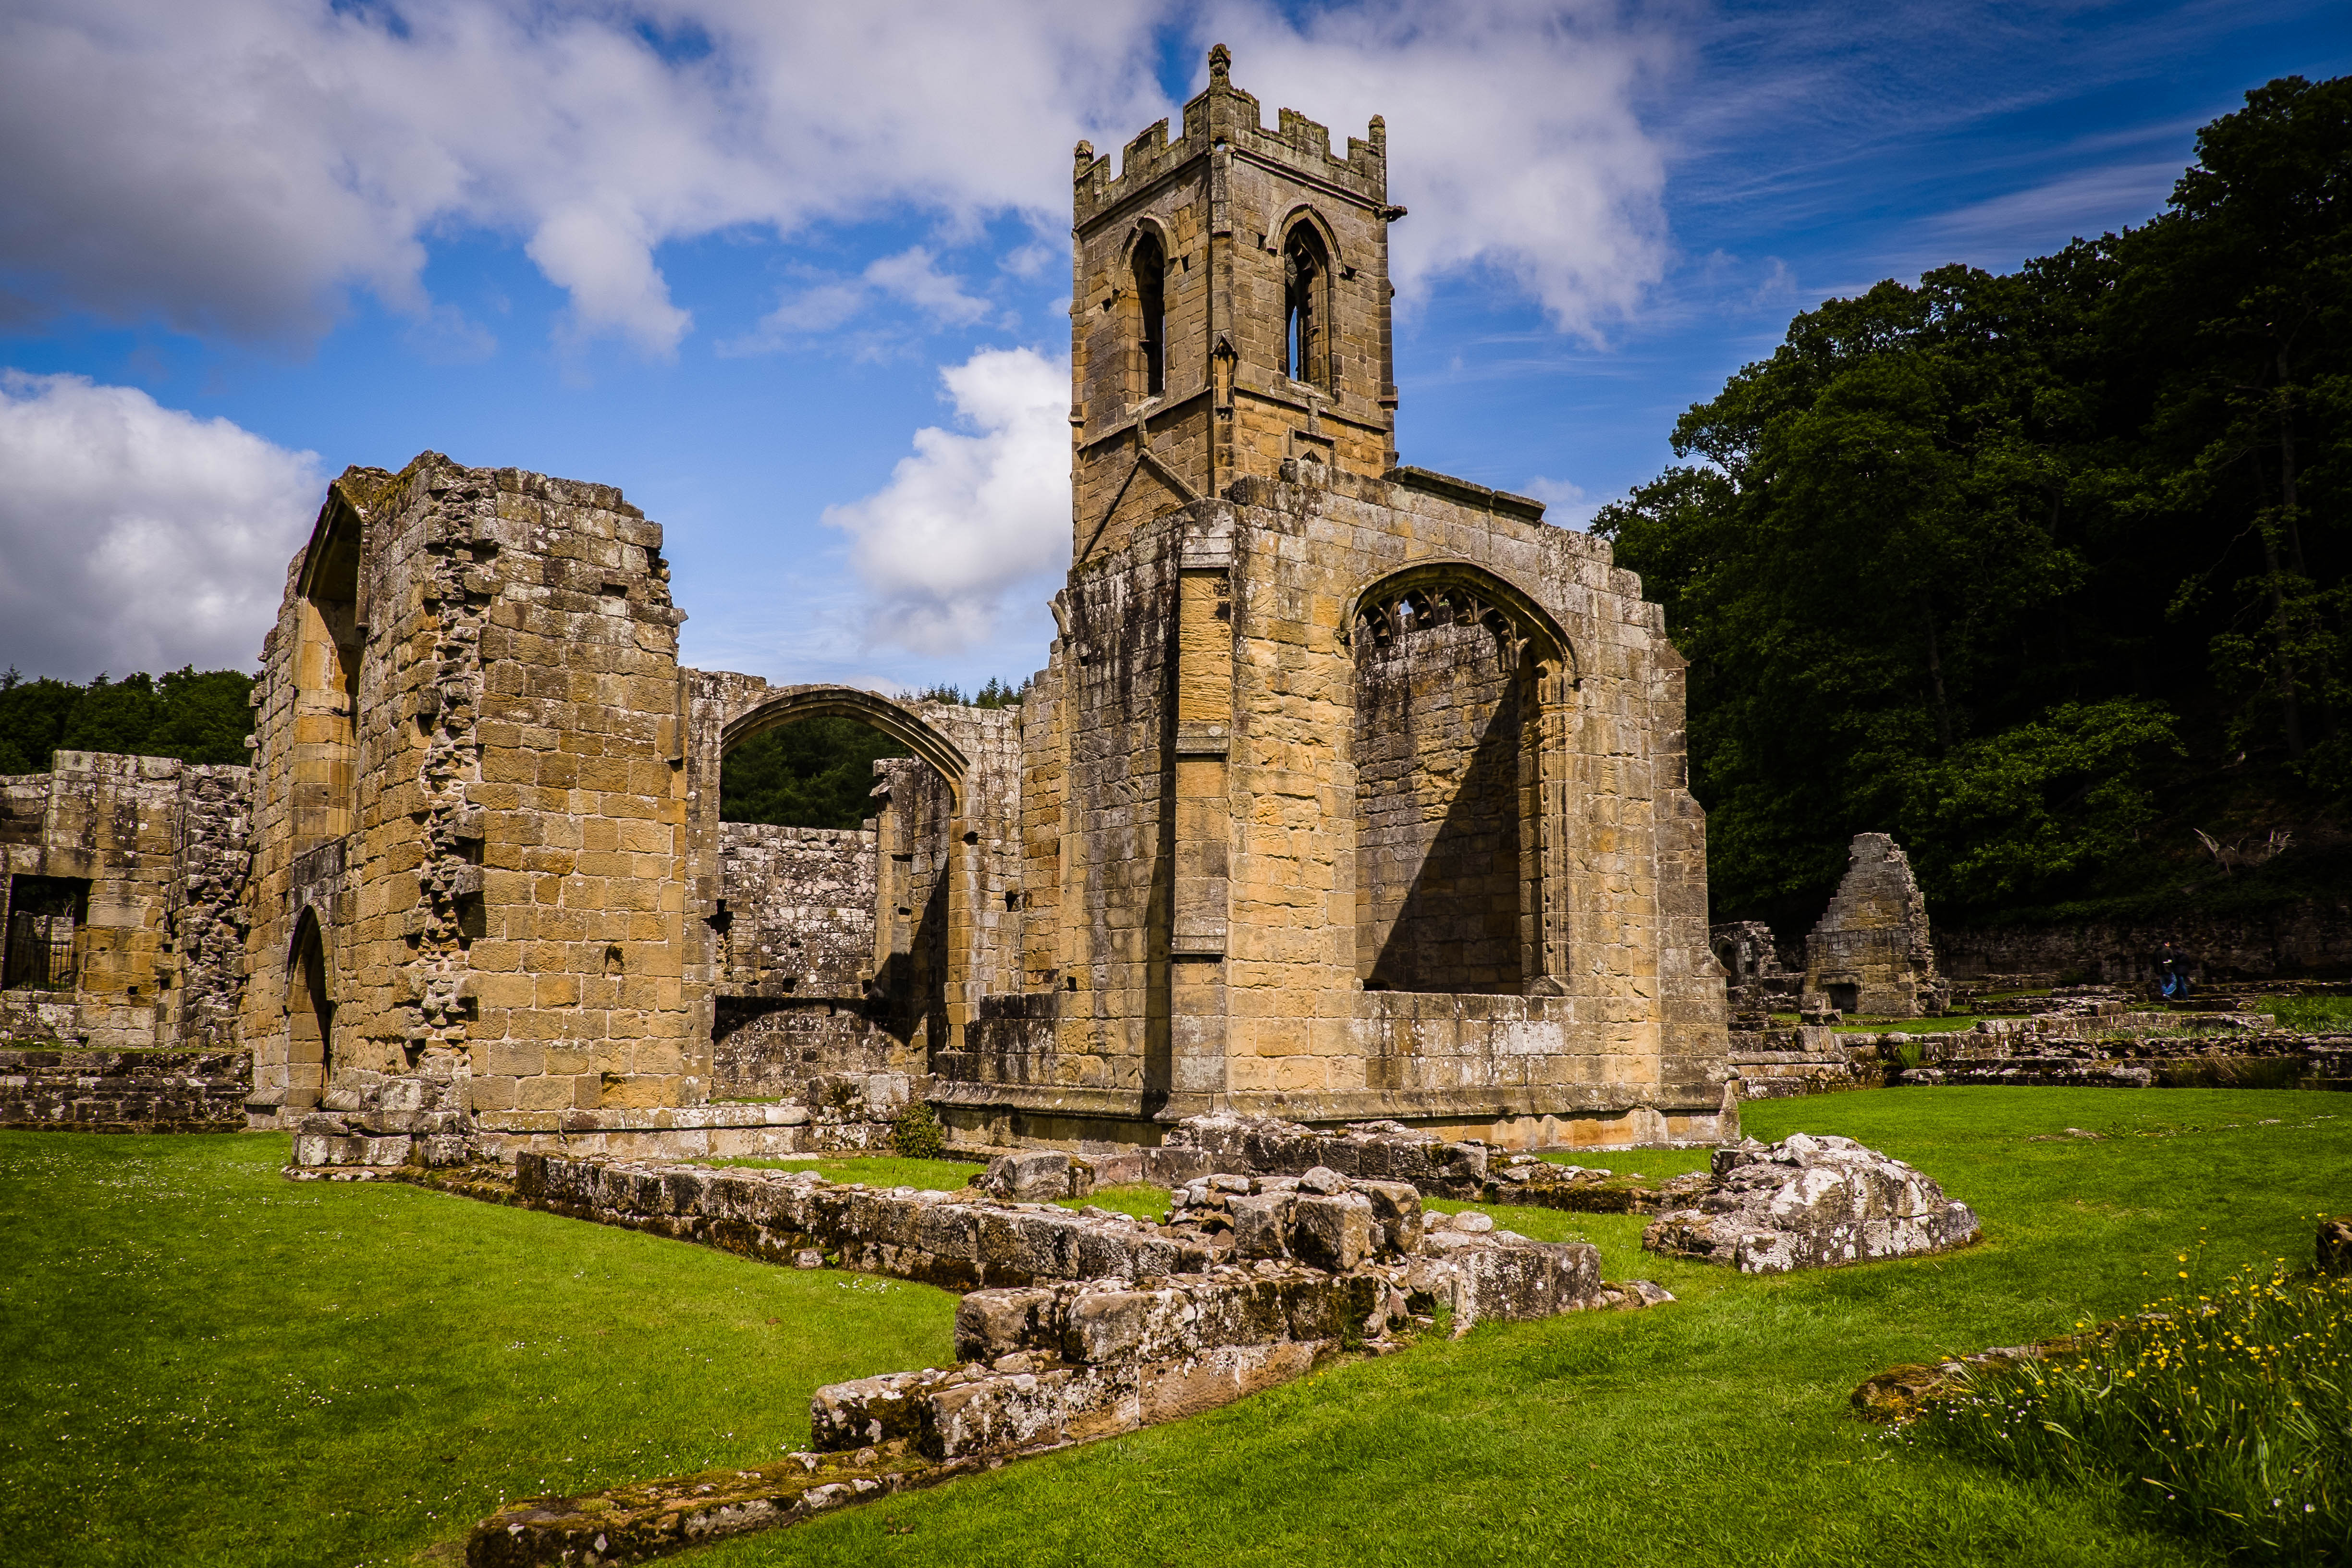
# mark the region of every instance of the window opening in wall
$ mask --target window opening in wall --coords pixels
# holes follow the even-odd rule
[[[296,658],[296,737],[292,757],[294,832],[298,852],[350,833],[353,821],[352,800],[356,784],[358,690],[362,649],[357,602],[361,550],[360,520],[348,507],[336,502],[333,516],[306,567],[299,614],[300,638]]]
[[[1858,1010],[1859,988],[1857,984],[1830,984],[1824,988],[1831,1007],[1843,1013],[1853,1013]]]
[[[1284,373],[1292,379],[1328,387],[1328,261],[1319,237],[1310,224],[1301,223],[1293,227],[1284,247],[1285,303]]]
[[[1158,237],[1147,231],[1134,248],[1132,267],[1139,315],[1139,334],[1143,396],[1159,396],[1164,392],[1165,295],[1166,258]]]
[[[0,988],[68,991],[75,989],[78,975],[76,934],[86,919],[89,887],[88,880],[18,875],[11,879],[5,926],[5,976],[0,976]]]
[[[1533,629],[1496,606],[1504,585],[1429,580],[1424,574],[1366,595],[1352,625],[1357,835],[1357,975],[1365,992],[1519,993],[1544,979],[1540,850],[1545,655],[1528,650]]]
[[[876,813],[874,764],[877,760],[909,755],[908,747],[852,719],[824,716],[802,719],[754,735],[726,752],[721,763],[720,819],[806,828],[858,829]]]

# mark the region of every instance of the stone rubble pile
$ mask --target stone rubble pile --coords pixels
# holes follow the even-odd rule
[[[1230,1113],[1185,1119],[1170,1133],[1166,1147],[1204,1155],[1212,1171],[1298,1175],[1321,1166],[1352,1178],[1410,1183],[1426,1195],[1475,1200],[1486,1184],[1489,1152],[1483,1142],[1443,1141],[1434,1134],[1389,1121],[1355,1123],[1339,1131],[1328,1131],[1272,1117],[1244,1117]]]
[[[1666,1213],[1645,1230],[1642,1245],[1650,1251],[1732,1265],[1744,1273],[1772,1273],[1947,1250],[1977,1239],[1978,1218],[1966,1205],[1947,1198],[1936,1183],[1914,1168],[1848,1138],[1798,1134],[1770,1146],[1751,1142],[1715,1151],[1706,1188],[1692,1205]]]

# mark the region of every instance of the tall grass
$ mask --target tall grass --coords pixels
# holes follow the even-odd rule
[[[2273,1013],[2280,1028],[2303,1033],[2352,1033],[2352,997],[2321,995],[2266,998],[2258,1005],[2257,1011]]]
[[[2239,1555],[2285,1563],[2339,1563],[2352,1557],[2352,1279],[2291,1276],[2283,1265],[2242,1268],[2208,1290],[2197,1290],[2189,1268],[2175,1271],[2184,1284],[2131,1321],[2079,1337],[2074,1348],[2040,1360],[1995,1363],[1972,1370],[1924,1408],[1914,1435],[2025,1476],[2112,1491],[2129,1508]]]

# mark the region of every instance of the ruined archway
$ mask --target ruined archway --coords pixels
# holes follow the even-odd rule
[[[970,763],[961,749],[907,706],[870,691],[841,686],[804,685],[772,689],[754,704],[730,717],[722,731],[719,746],[722,753],[765,731],[810,718],[833,717],[853,719],[903,744],[911,754],[930,764],[946,783],[953,806],[960,811],[962,785]]]
[[[1559,809],[1568,703],[1575,684],[1571,649],[1557,623],[1522,590],[1470,562],[1427,563],[1384,576],[1355,595],[1345,634],[1354,660],[1352,746],[1356,787],[1358,979],[1368,991],[1508,994],[1558,990],[1566,953],[1545,889],[1558,884]]]
[[[891,743],[887,752],[853,754],[835,772],[863,763],[851,816],[824,822],[722,809],[718,826],[719,906],[713,919],[715,976],[712,1079],[715,1097],[822,1100],[847,1080],[863,1085],[921,1071],[926,1046],[946,1029],[944,981],[951,879],[946,872],[969,764],[962,750],[908,705],[849,687],[805,686],[765,692],[730,715],[719,736],[719,773],[728,776],[730,752],[822,721],[844,721]]]
[[[316,1107],[326,1092],[333,1068],[333,1018],[335,1008],[330,994],[328,963],[321,925],[315,910],[305,908],[299,916],[287,958],[285,1006],[289,1021],[288,1091],[286,1103],[290,1110]]]

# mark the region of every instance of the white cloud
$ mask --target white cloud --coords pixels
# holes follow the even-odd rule
[[[1664,152],[1638,119],[1637,103],[1681,55],[1664,25],[1634,22],[1615,0],[1458,0],[1444,6],[1407,0],[1381,0],[1312,12],[1298,25],[1273,7],[1229,0],[1210,13],[1204,30],[1223,33],[1234,50],[1234,81],[1264,96],[1265,121],[1284,103],[1330,125],[1335,151],[1379,113],[1387,121],[1391,197],[1411,210],[1391,233],[1391,276],[1408,307],[1445,275],[1482,269],[1502,275],[1540,303],[1558,327],[1587,336],[1635,310],[1667,263]]]
[[[224,419],[208,420],[160,406],[145,392],[71,376],[0,373],[0,661],[32,673],[83,679],[97,672],[257,666],[260,641],[273,620],[286,568],[320,502],[322,480],[315,453],[286,451]]]
[[[1580,531],[1587,530],[1605,500],[1595,498],[1582,487],[1573,482],[1536,476],[1523,482],[1518,488],[1520,492],[1546,503],[1546,521],[1557,526]]]
[[[1054,231],[1066,220],[1068,150],[1082,136],[1113,147],[1171,109],[1154,77],[1165,34],[1202,19],[1173,0],[1013,0],[981,7],[930,0],[868,6],[719,0],[419,0],[334,7],[310,0],[11,0],[0,28],[0,279],[33,310],[64,307],[250,340],[315,341],[355,289],[423,315],[428,240],[468,230],[511,236],[570,300],[565,337],[612,335],[661,356],[692,328],[656,259],[662,245],[749,226],[788,237],[813,224],[924,213],[952,237],[1005,213]],[[1561,325],[1582,332],[1632,308],[1662,266],[1661,155],[1636,121],[1635,99],[1671,51],[1660,28],[1630,25],[1608,0],[1538,6],[1504,0],[1379,0],[1318,12],[1296,26],[1268,0],[1233,0],[1210,15],[1238,50],[1238,80],[1346,131],[1388,115],[1397,196],[1415,210],[1396,233],[1395,270],[1408,298],[1444,273],[1485,267],[1528,289]],[[960,289],[915,301],[950,313],[971,309]],[[652,37],[709,39],[709,50],[658,48]],[[1024,247],[1007,258],[1017,276],[1034,264]]]
[[[988,300],[965,292],[961,278],[940,271],[929,248],[919,246],[873,261],[857,279],[819,281],[787,300],[761,320],[754,331],[720,344],[722,354],[740,355],[773,352],[795,339],[838,329],[867,308],[877,295],[895,299],[914,310],[934,326],[968,326],[989,315],[993,308]]]
[[[1151,12],[1145,0],[1032,0],[1015,5],[777,5],[766,0],[648,0],[643,5],[494,0],[406,0],[399,6],[331,6],[313,0],[14,0],[0,21],[0,268],[50,302],[249,339],[310,341],[331,325],[351,288],[422,312],[426,238],[467,226],[512,235],[571,301],[570,334],[613,334],[661,355],[689,329],[654,258],[662,243],[756,225],[786,236],[814,221],[866,217],[910,206],[966,226],[992,212],[1062,212],[1070,144],[1165,112],[1151,70]],[[707,35],[709,51],[662,53],[637,28],[642,20],[669,37]]]
[[[823,521],[852,536],[851,563],[875,602],[869,630],[875,640],[927,654],[954,652],[990,641],[1017,589],[1042,597],[1049,575],[1066,568],[1070,545],[1068,361],[1024,349],[980,351],[961,364],[943,368],[940,377],[964,431],[929,426],[915,432],[912,454],[897,463],[887,487],[856,503],[827,509]]]

